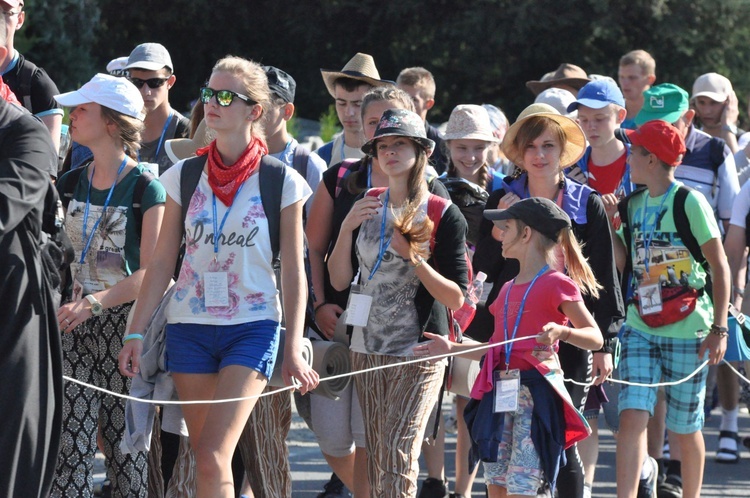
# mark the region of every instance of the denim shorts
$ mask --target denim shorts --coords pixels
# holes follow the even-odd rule
[[[238,365],[247,367],[257,371],[269,379],[272,375],[279,345],[279,323],[272,320],[263,320],[233,325],[211,325],[182,323],[168,324],[166,331],[166,366],[168,371],[176,373],[206,374],[217,373],[223,368],[230,365]]]
[[[695,371],[704,360],[698,356],[702,338],[680,339],[663,337],[626,327],[621,342],[620,378],[624,381],[651,384],[681,380]],[[668,429],[679,434],[690,434],[702,429],[704,421],[704,412],[703,408],[708,368],[703,368],[696,376],[680,384],[664,387],[667,403],[666,425]],[[619,411],[630,409],[644,410],[653,415],[657,397],[657,388],[634,386],[623,384],[619,397]]]

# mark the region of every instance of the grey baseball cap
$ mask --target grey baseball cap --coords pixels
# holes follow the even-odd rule
[[[134,69],[151,70],[155,71],[167,67],[171,72],[174,69],[170,55],[166,48],[162,45],[157,43],[144,43],[137,46],[130,54],[128,58],[127,64],[124,69]]]

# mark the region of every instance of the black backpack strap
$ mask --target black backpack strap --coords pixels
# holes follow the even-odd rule
[[[69,204],[74,195],[77,186],[80,180],[82,174],[90,162],[89,163],[80,167],[70,171],[67,175],[66,180],[64,185],[64,189],[61,193],[60,199],[63,207],[66,211]]]
[[[133,204],[132,204],[137,236],[140,245],[143,217],[142,202],[145,191],[149,184],[157,178],[148,170],[144,170],[140,176],[137,179],[134,190],[133,197]]]
[[[693,189],[685,186],[678,186],[675,196],[673,208],[673,212],[675,227],[683,243],[690,253],[692,257],[708,271],[707,262],[697,241],[691,230],[690,222],[685,211],[686,198]]]
[[[307,174],[308,160],[310,155],[310,151],[305,147],[298,145],[295,149],[293,156],[293,161],[292,166],[307,182]]]
[[[181,172],[180,183],[180,197],[182,212],[182,220],[183,226],[186,219],[191,198],[197,187],[208,157],[207,155],[190,158],[184,161]]]
[[[31,82],[35,73],[38,71],[38,67],[24,58],[23,61],[19,61],[20,65],[19,76],[19,88],[20,92],[16,95],[21,98],[23,105],[28,111],[33,113],[31,99]]]
[[[286,166],[280,161],[269,155],[264,155],[261,160],[259,175],[259,186],[263,208],[267,219],[274,266],[279,265],[280,241],[280,222],[281,200],[285,175],[285,170]]]
[[[626,299],[629,294],[629,289],[632,271],[632,256],[631,252],[632,236],[631,228],[628,213],[628,209],[629,203],[634,196],[639,195],[645,191],[646,187],[640,187],[622,200],[618,205],[618,210],[623,234],[626,253],[626,259],[625,266],[621,275],[621,290],[623,298]]]
[[[715,137],[711,137],[709,144],[709,155],[711,163],[712,169],[717,176],[718,174],[718,170],[720,166],[724,163],[725,159],[724,153],[725,151],[726,142],[722,139]]]

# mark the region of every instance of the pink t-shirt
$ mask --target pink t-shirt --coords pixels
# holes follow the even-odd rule
[[[523,313],[515,338],[539,335],[543,326],[550,322],[566,325],[569,321],[560,309],[560,305],[567,301],[581,301],[582,297],[579,288],[569,277],[557,271],[549,271],[538,278],[527,298],[523,309]],[[523,297],[531,282],[511,285],[508,281],[502,288],[497,298],[489,308],[495,319],[494,332],[490,342],[505,342],[504,321],[503,316],[506,296],[510,290],[507,321],[508,329],[508,339],[511,338]],[[549,346],[538,343],[535,339],[516,342],[511,345],[511,357],[510,368],[531,369],[533,366],[523,359],[525,353],[536,350],[548,350]],[[497,351],[496,357],[504,364],[506,346],[501,346],[490,351]],[[553,349],[557,350],[557,344]]]

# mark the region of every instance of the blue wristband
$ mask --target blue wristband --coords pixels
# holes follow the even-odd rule
[[[141,340],[142,342],[143,338],[144,338],[142,334],[130,334],[125,336],[122,340],[123,345],[127,342],[133,340]]]

